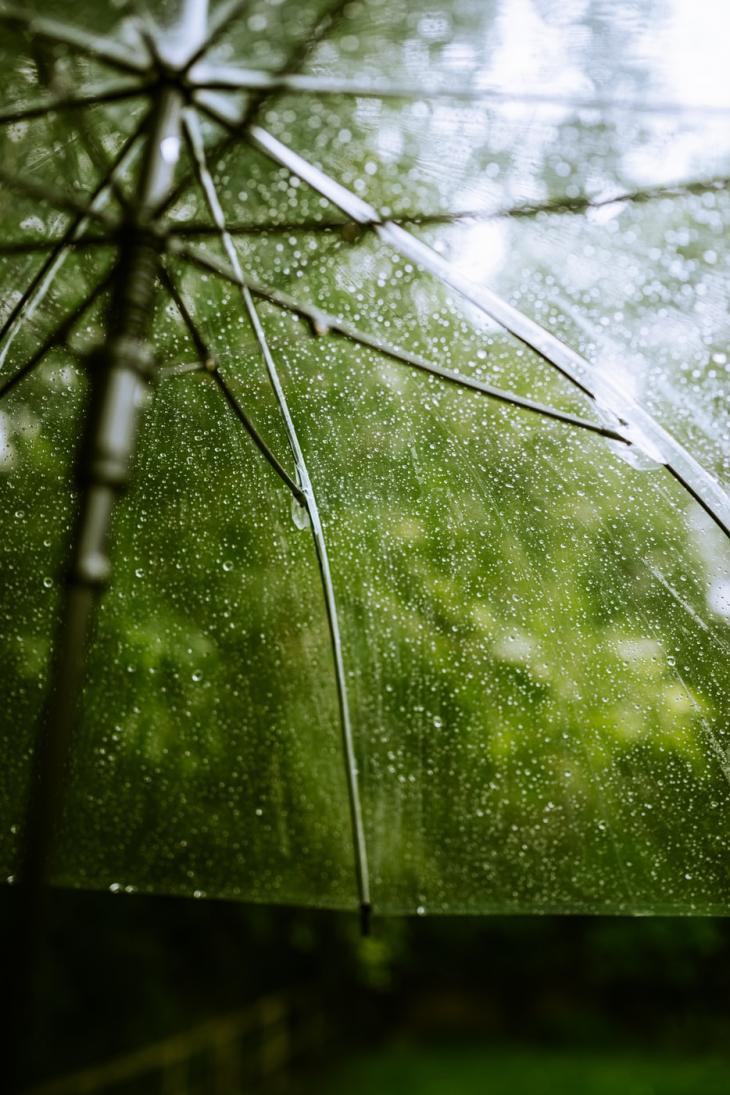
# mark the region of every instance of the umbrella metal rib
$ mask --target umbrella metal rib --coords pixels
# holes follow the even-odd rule
[[[0,328],[0,368],[5,361],[11,345],[20,329],[20,320],[29,318],[39,306],[54,282],[68,255],[70,246],[85,232],[98,207],[107,202],[113,187],[113,181],[122,169],[135,146],[147,122],[146,116],[142,122],[123,144],[110,166],[89,197],[86,207],[71,223],[62,237],[54,245],[52,250],[12,309]]]
[[[35,367],[39,365],[51,350],[65,343],[73,328],[105,290],[109,288],[113,278],[113,272],[109,272],[93,288],[80,304],[64,317],[42,344],[33,354],[30,359],[0,385],[0,400],[11,392]]]
[[[630,428],[627,433],[634,445],[658,463],[663,464],[725,534],[730,539],[730,500],[715,479],[665,430],[651,416],[613,385],[609,378],[600,376],[584,358],[554,335],[489,289],[474,282],[422,241],[400,226],[379,215],[376,209],[258,125],[249,128],[245,135],[254,146],[304,181],[357,222],[371,229],[379,239],[465,298],[536,353],[591,399],[614,420],[625,421]]]
[[[416,354],[394,347],[382,339],[367,333],[351,324],[310,305],[298,301],[284,292],[264,286],[248,277],[244,277],[245,282],[253,294],[285,310],[308,320],[315,334],[319,336],[330,334],[340,335],[355,343],[402,363],[451,383],[485,395],[499,401],[599,435],[609,439],[630,445],[631,441],[621,430],[597,423],[549,406],[437,365]],[[228,270],[213,257],[182,247],[172,247],[173,251],[191,264],[237,284]]]
[[[576,214],[621,204],[642,204],[663,198],[677,198],[724,190],[730,183],[726,176],[672,183],[620,192],[596,199],[585,195],[574,198],[560,198],[488,209],[466,209],[449,212],[407,212],[388,217],[392,223],[403,226],[427,227],[437,225],[449,225],[464,222],[488,222],[493,220],[530,218],[542,215]],[[356,231],[358,239],[367,227],[344,217],[338,220],[312,220],[269,222],[228,222],[227,229],[231,237],[302,233],[339,233],[351,242],[350,233]],[[107,245],[114,241],[112,236],[87,235],[78,237],[70,243],[61,239],[0,242],[0,257],[49,251],[58,244],[80,247]],[[166,233],[171,240],[218,236],[218,229],[206,222],[186,221],[167,225]],[[119,200],[124,196],[117,190],[115,194]]]
[[[184,75],[207,53],[226,32],[232,24],[250,5],[250,0],[228,0],[217,7],[210,15],[205,39],[197,48],[187,60],[182,71]]]
[[[33,12],[12,4],[2,3],[0,7],[0,22],[16,26],[29,34],[56,44],[68,46],[92,59],[129,73],[138,74],[145,72],[148,66],[136,56],[134,52],[116,41],[90,33],[77,26],[39,15]]]
[[[254,443],[267,461],[287,487],[300,506],[306,507],[306,497],[301,488],[289,474],[261,436],[247,412],[220,372],[217,366],[212,372],[212,377],[232,411],[244,427]]]
[[[64,93],[67,83],[67,75],[60,73],[58,59],[45,43],[34,41],[31,45],[35,66],[39,78],[56,98],[75,102],[79,109],[75,109],[74,121],[80,144],[101,178],[106,175],[108,168],[107,160],[88,125],[88,112],[85,107],[95,105],[72,99],[70,92]],[[116,176],[112,175],[110,185],[114,197],[122,210],[128,211],[128,202]],[[45,116],[53,133],[54,123],[58,126],[59,112],[51,108]],[[66,170],[67,180],[71,189],[74,189],[78,175],[78,164],[75,169]],[[142,91],[149,92],[151,84],[142,89],[121,98],[140,97]],[[104,100],[104,105],[111,103],[114,99]],[[77,58],[73,58],[75,72]]]
[[[280,462],[260,433],[247,412],[220,372],[214,357],[197,327],[171,274],[162,266],[161,271],[161,279],[185,325],[198,354],[199,361],[194,368],[185,371],[204,372],[212,378],[232,411],[244,427],[252,440],[263,456],[290,491],[300,505],[305,505],[305,499],[301,489]],[[176,375],[182,375],[179,371]]]
[[[46,255],[57,246],[60,241],[56,239],[49,240],[19,240],[0,243],[0,257],[9,257],[36,254],[42,254]],[[112,237],[92,235],[76,239],[62,245],[78,251],[100,246],[109,246],[112,241]]]
[[[66,192],[28,178],[21,177],[0,166],[0,183],[24,196],[43,202],[63,212],[74,214],[78,217],[92,219],[107,228],[111,228],[116,226],[114,219],[95,208],[91,202],[85,202],[74,197]]]
[[[405,212],[390,216],[388,220],[397,225],[422,227],[448,225],[464,222],[489,222],[494,220],[531,218],[546,214],[575,214],[621,204],[641,204],[663,198],[678,198],[726,189],[730,183],[730,177],[719,176],[711,178],[672,183],[626,191],[619,191],[609,196],[594,198],[584,195],[575,198],[561,197],[539,202],[524,203],[490,209],[467,209],[438,212]],[[229,223],[228,230],[232,236],[329,232],[340,232],[351,242],[347,230],[356,230],[358,239],[365,225],[343,218],[338,220],[307,220],[270,223],[264,222]],[[209,224],[192,221],[176,224],[170,234],[178,238],[203,237],[213,235],[215,231]]]
[[[227,232],[225,218],[215,184],[208,168],[197,114],[190,107],[184,111],[183,126],[197,178],[220,236],[243,301],[246,313],[260,347],[275,396],[284,422],[312,532],[324,595],[335,671],[353,841],[355,869],[363,932],[368,933],[371,901],[367,849],[351,718],[350,713],[338,612],[327,546],[316,497],[299,439],[272,354],[251,293],[246,283],[233,240]]]
[[[148,94],[152,85],[125,81],[99,85],[89,88],[82,95],[58,96],[50,96],[23,106],[13,107],[0,111],[0,125],[11,124],[26,121],[53,113],[86,109],[98,105],[104,105]]]
[[[297,42],[286,58],[279,71],[279,75],[296,72],[304,65],[315,48],[330,31],[344,12],[349,0],[334,0],[320,15],[304,40]],[[238,120],[244,129],[254,121],[262,107],[270,96],[270,92],[263,90],[257,94],[253,93],[247,104],[243,116]],[[217,163],[239,140],[238,134],[227,133],[213,148],[206,151],[206,158],[210,165]],[[182,177],[158,211],[160,216],[171,207],[194,180],[194,173],[190,172]]]
[[[140,58],[131,46],[37,15],[0,0],[0,22],[146,80],[160,75],[161,82],[149,115],[129,138],[85,203],[41,184],[0,171],[0,179],[17,190],[75,215],[63,238],[47,243],[18,241],[0,247],[0,254],[21,253],[23,248],[52,250],[0,329],[0,366],[21,324],[40,305],[72,247],[118,241],[121,259],[114,275],[106,275],[18,370],[0,386],[0,398],[10,392],[55,345],[65,342],[74,325],[114,279],[108,344],[99,359],[97,390],[89,419],[81,508],[64,620],[58,645],[54,695],[62,710],[48,712],[40,785],[49,798],[29,826],[47,825],[58,805],[58,789],[51,786],[60,768],[83,675],[84,655],[98,592],[108,570],[108,536],[113,504],[122,487],[136,437],[135,395],[153,372],[148,336],[156,278],[166,286],[187,328],[201,363],[169,370],[179,375],[203,367],[259,450],[308,514],[322,583],[335,670],[360,905],[366,922],[370,906],[367,852],[337,606],[325,538],[314,491],[278,370],[254,300],[256,296],[309,321],[314,334],[334,333],[444,381],[643,450],[661,464],[730,538],[730,502],[714,479],[662,427],[566,344],[488,289],[474,283],[404,227],[403,222],[441,223],[480,216],[479,212],[389,219],[254,122],[267,97],[280,92],[386,98],[494,98],[605,109],[726,114],[729,108],[664,103],[635,104],[620,100],[576,100],[530,93],[514,95],[487,88],[426,89],[397,84],[364,84],[299,73],[311,52],[347,7],[348,0],[335,0],[276,73],[205,65],[204,56],[248,6],[248,0],[225,0],[208,20],[206,0],[179,0],[188,39],[174,43],[184,54],[170,80],[156,27],[142,32],[150,56]],[[304,181],[351,218],[338,225],[310,225],[314,229],[360,226],[468,300],[545,360],[598,406],[611,425],[597,424],[452,371],[390,345],[329,314],[245,277],[231,233],[250,229],[227,225],[209,165],[241,138]],[[159,261],[165,249],[236,284],[263,357],[293,455],[297,481],[289,474],[259,433],[239,399],[221,375],[173,279]],[[205,226],[172,227],[167,243],[157,222],[191,181],[201,187],[231,268],[179,246],[176,236],[206,232]],[[128,81],[93,86],[76,95],[56,95],[0,112],[0,125],[149,94],[155,84]],[[113,191],[125,206],[117,179],[146,125],[150,131],[126,237],[102,207]],[[542,212],[564,212],[717,186],[722,179],[603,198],[540,203],[481,216],[532,216]],[[165,138],[186,138],[194,171],[175,184],[173,163],[160,153]],[[104,414],[123,419],[124,452],[103,453]],[[195,106],[230,131],[207,154]],[[246,109],[233,108],[211,93],[218,89],[252,92]],[[93,223],[115,230],[107,238],[83,236]],[[43,867],[47,848],[39,849],[29,871]],[[253,226],[258,231],[282,230],[282,226]]]
[[[202,90],[220,90],[265,91],[273,93],[300,93],[317,96],[389,99],[492,101],[564,107],[579,110],[593,110],[602,112],[623,111],[638,113],[727,117],[730,113],[730,105],[694,104],[671,101],[654,102],[643,100],[565,96],[542,92],[508,92],[492,87],[453,87],[429,88],[412,84],[392,84],[381,82],[363,82],[298,73],[281,73],[216,64],[209,75],[204,71],[195,74],[195,85]]]

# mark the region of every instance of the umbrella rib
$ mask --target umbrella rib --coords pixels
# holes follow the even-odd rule
[[[444,99],[474,101],[496,101],[551,105],[606,112],[614,110],[647,113],[712,116],[725,117],[730,113],[730,105],[712,104],[691,104],[674,101],[643,102],[638,100],[562,96],[548,93],[514,92],[488,87],[451,87],[431,88],[410,84],[394,84],[363,82],[292,72],[276,72],[217,64],[208,77],[205,71],[195,76],[194,85],[201,90],[241,90],[271,93],[290,92],[324,96],[389,99]]]
[[[317,19],[309,32],[303,40],[295,46],[278,71],[279,75],[298,72],[304,65],[325,36],[330,33],[349,5],[349,0],[333,0]]]
[[[39,75],[44,81],[50,92],[55,94],[55,99],[70,99],[70,93],[64,93],[64,82],[62,79],[59,91],[58,66],[56,61],[52,56],[47,59],[44,43],[34,43],[32,45],[35,63]],[[89,131],[87,115],[81,110],[76,110],[75,123],[80,142],[101,177],[105,177],[108,167],[95,145],[95,139]],[[122,209],[127,213],[128,207],[126,196],[113,175],[110,179],[110,186],[114,196]],[[128,79],[125,86],[136,88],[128,97],[136,97],[152,89],[152,84],[143,86],[136,82],[131,86]],[[74,57],[71,61],[78,84],[83,84],[83,79],[78,70],[78,58]]]
[[[203,371],[213,379],[231,410],[246,430],[249,436],[265,459],[301,505],[306,505],[302,490],[282,465],[255,425],[242,404],[221,374],[217,363],[201,334],[170,272],[163,266],[160,271],[160,277],[185,325],[199,357],[199,361],[194,367],[176,368],[174,373],[167,375],[182,375],[195,371]]]
[[[342,16],[350,0],[334,0],[321,15],[306,38],[294,48],[274,75],[280,79],[296,75],[325,36]],[[266,100],[278,90],[274,87],[268,88],[261,87],[253,93],[249,102],[246,106],[240,123],[245,130],[254,122]]]
[[[588,361],[556,336],[489,289],[474,282],[426,244],[400,226],[380,216],[375,208],[259,126],[252,126],[245,135],[254,146],[298,177],[357,222],[371,229],[381,241],[467,300],[552,366],[614,419],[626,424],[626,436],[637,449],[664,466],[692,497],[702,499],[702,507],[730,539],[730,500],[721,486],[705,468],[649,414],[593,367]]]
[[[306,507],[306,497],[302,489],[289,474],[260,435],[254,424],[226,381],[221,374],[218,368],[211,374],[231,410],[241,423],[258,449],[286,486],[299,505]]]
[[[228,0],[218,7],[210,16],[208,22],[208,32],[205,41],[201,44],[187,61],[184,68],[184,72],[188,72],[215,44],[226,32],[234,21],[250,6],[250,0]]]
[[[611,440],[631,444],[630,438],[619,430],[552,407],[494,386],[456,371],[446,369],[414,353],[400,349],[316,307],[302,303],[285,293],[262,285],[249,278],[244,278],[252,294],[309,321],[316,335],[338,335],[401,363],[450,383],[484,395],[493,399],[599,435]],[[237,280],[210,257],[182,248],[175,252],[191,263],[237,284]]]
[[[94,167],[104,177],[108,170],[108,166],[104,161],[100,152],[95,143],[94,135],[90,132],[85,115],[76,115],[76,128],[82,145]],[[117,203],[124,214],[130,214],[129,203],[118,179],[112,174],[109,180],[109,187]]]
[[[389,221],[402,226],[413,225],[419,227],[455,224],[462,222],[488,222],[492,220],[529,218],[544,214],[580,213],[622,203],[642,204],[665,197],[677,198],[726,189],[730,181],[730,176],[708,178],[619,192],[609,196],[594,199],[584,195],[575,199],[564,197],[539,202],[500,207],[493,210],[481,209],[434,212],[407,212],[390,216]],[[342,232],[355,227],[359,232],[364,226],[346,218],[337,220],[312,220],[295,222],[267,223],[246,222],[229,224],[228,231],[233,236],[306,232]],[[203,237],[215,234],[216,230],[207,224],[190,221],[170,226],[170,234],[182,238],[194,236]]]
[[[280,73],[296,71],[305,63],[311,52],[327,33],[346,8],[348,0],[334,0],[319,18],[304,42],[299,44],[289,55],[281,68]],[[253,96],[242,118],[237,119],[243,127],[252,123],[268,96],[265,91],[258,96]],[[237,141],[237,134],[229,135],[220,140],[213,149],[207,153],[208,162],[217,163]],[[160,217],[174,204],[190,183],[193,176],[187,173],[179,182],[167,200],[162,204],[157,212]]]
[[[368,930],[371,903],[367,851],[357,765],[347,688],[338,611],[327,546],[316,497],[303,452],[274,359],[251,293],[245,279],[233,241],[227,232],[224,214],[213,179],[208,168],[197,115],[189,107],[184,113],[184,130],[191,154],[198,182],[205,196],[211,215],[218,226],[231,271],[240,291],[246,312],[259,345],[286,429],[307,513],[309,517],[325,602],[335,673],[343,750],[347,782],[357,885],[363,932]]]
[[[64,345],[73,328],[99,297],[108,288],[113,276],[113,271],[106,274],[92,289],[78,306],[68,313],[26,363],[0,385],[0,400],[8,394],[37,366],[54,347]]]
[[[7,257],[32,254],[46,253],[52,250],[60,243],[65,247],[80,249],[111,244],[111,238],[104,236],[86,236],[65,243],[58,239],[45,240],[11,241],[0,243],[0,257]]]
[[[51,287],[69,252],[71,247],[85,230],[92,215],[78,214],[68,227],[62,238],[53,245],[53,249],[34,276],[31,282],[11,310],[0,329],[0,368],[4,362],[11,345],[20,329],[20,320],[24,317],[29,319],[40,304]],[[89,199],[89,208],[93,214],[95,203],[108,200],[108,193],[116,177],[141,134],[146,122],[146,118],[124,143],[104,176],[96,186]]]
[[[27,32],[56,44],[68,46],[96,60],[124,71],[136,74],[147,72],[149,65],[138,60],[134,53],[117,42],[86,31],[79,27],[39,15],[10,3],[1,3],[0,8],[0,21],[12,25],[16,25]]]
[[[208,369],[210,363],[214,363],[214,359],[193,318],[169,270],[161,264],[158,275],[163,285],[167,290],[174,304],[177,311],[184,323],[199,359],[200,368]]]
[[[0,182],[22,195],[44,202],[61,211],[70,213],[84,219],[92,219],[107,228],[116,227],[116,223],[113,218],[99,210],[95,209],[93,198],[83,201],[38,181],[18,176],[0,166]]]
[[[96,85],[84,93],[76,96],[50,96],[24,106],[13,107],[0,111],[0,125],[11,124],[29,120],[62,111],[82,109],[114,102],[147,94],[154,85],[137,83],[131,84],[126,81]]]

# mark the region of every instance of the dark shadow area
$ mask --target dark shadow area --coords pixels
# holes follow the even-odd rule
[[[49,902],[49,928],[43,951],[30,1084],[73,1073],[190,1030],[276,994],[306,993],[305,1019],[317,1019],[318,1041],[299,1055],[279,1046],[260,1079],[262,1088],[287,1086],[295,1091],[330,1090],[445,1090],[438,1079],[446,1068],[455,1090],[471,1091],[488,1068],[496,1091],[518,1089],[519,1076],[537,1093],[537,1080],[578,1091],[591,1060],[618,1090],[625,1070],[650,1077],[636,1092],[713,1091],[726,1043],[730,935],[726,921],[705,919],[522,918],[375,920],[372,937],[360,939],[356,915],[245,906],[222,902],[56,891]],[[690,1087],[651,1087],[652,1062],[678,1059],[672,1074]],[[202,1059],[186,1079],[187,1091],[212,1091]],[[107,1089],[144,1092],[161,1090],[158,1076]],[[711,1068],[698,1090],[698,1072],[681,1073],[687,1060]],[[0,893],[4,922],[10,923],[11,890]],[[254,1030],[242,1054],[260,1053]]]

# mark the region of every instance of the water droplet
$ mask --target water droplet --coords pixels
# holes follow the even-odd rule
[[[418,905],[416,909],[416,912],[418,916],[424,916],[426,913],[426,909],[424,905]]]
[[[134,574],[135,572],[135,577],[140,578],[144,577],[144,569],[142,568],[136,568]]]
[[[293,523],[298,529],[303,530],[310,527],[310,520],[307,508],[299,502],[296,498],[292,496],[291,505],[291,512]]]
[[[50,589],[53,585],[53,581],[51,577],[47,576],[43,578],[43,585],[46,589]]]
[[[191,674],[191,678],[193,682],[198,682],[202,679],[203,675],[200,670],[196,670]]]
[[[233,568],[233,563],[229,560],[223,561],[222,567],[225,572],[230,572]]]

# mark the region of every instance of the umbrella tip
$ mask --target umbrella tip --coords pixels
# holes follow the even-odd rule
[[[370,903],[363,902],[360,906],[360,925],[362,937],[368,937],[371,933],[371,923],[372,907]]]

